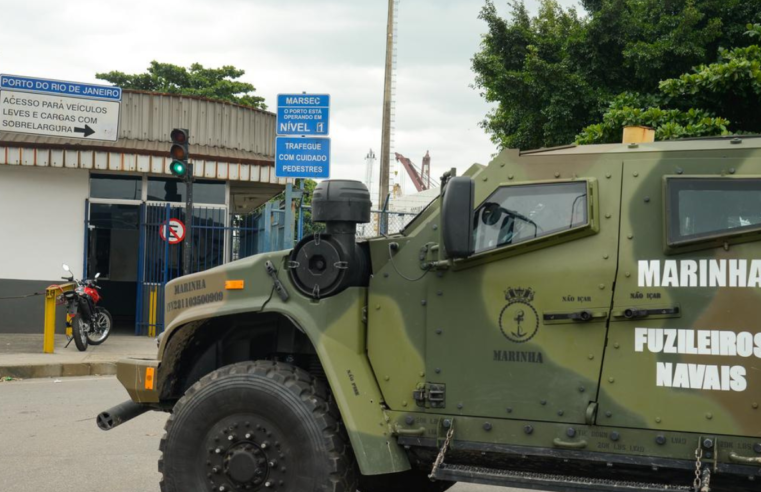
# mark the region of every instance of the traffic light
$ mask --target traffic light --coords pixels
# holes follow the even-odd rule
[[[172,159],[170,166],[170,172],[175,176],[182,178],[186,178],[188,170],[189,146],[189,132],[185,129],[174,129],[171,133],[172,146],[170,150],[170,156]]]

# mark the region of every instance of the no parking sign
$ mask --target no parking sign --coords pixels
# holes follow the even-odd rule
[[[169,225],[167,228],[167,223],[163,222],[160,227],[159,233],[161,238],[165,241],[169,242],[169,244],[178,244],[184,240],[186,233],[186,228],[183,222],[175,218],[169,219]],[[166,236],[167,230],[169,231],[169,237]]]

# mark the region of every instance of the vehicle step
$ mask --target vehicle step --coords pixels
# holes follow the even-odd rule
[[[459,481],[488,485],[505,486],[527,489],[558,492],[589,492],[593,491],[650,492],[663,492],[686,491],[693,490],[689,485],[681,486],[652,483],[645,483],[548,474],[503,470],[452,464],[442,464],[433,477],[438,480]]]

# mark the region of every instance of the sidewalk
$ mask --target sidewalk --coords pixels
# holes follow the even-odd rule
[[[9,377],[21,379],[45,377],[85,376],[90,375],[112,375],[116,373],[116,361],[127,357],[148,358],[156,358],[157,346],[154,338],[122,334],[112,334],[101,346],[89,346],[86,352],[79,352],[73,342],[65,349],[66,339],[64,335],[56,335],[54,355],[42,353],[43,342],[42,335],[16,334],[0,334],[0,380]]]

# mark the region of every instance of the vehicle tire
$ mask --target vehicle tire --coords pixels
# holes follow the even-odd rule
[[[358,473],[355,459],[336,406],[327,386],[303,370],[287,364],[264,361],[256,361],[225,366],[205,376],[190,388],[177,403],[166,424],[160,447],[159,471],[162,475],[161,492],[200,492],[244,490],[276,490],[280,492],[355,492]]]
[[[372,476],[361,476],[359,480],[359,492],[443,492],[454,486],[456,482],[440,481],[431,481],[425,471],[417,470],[410,470],[405,472]]]
[[[94,325],[88,333],[87,331],[87,340],[90,345],[101,345],[109,336],[113,326],[113,319],[109,312],[105,308],[97,307],[96,310]]]
[[[83,323],[80,315],[76,315],[72,320],[72,333],[76,346],[79,351],[86,351],[88,343],[87,336],[87,330],[85,324]]]

